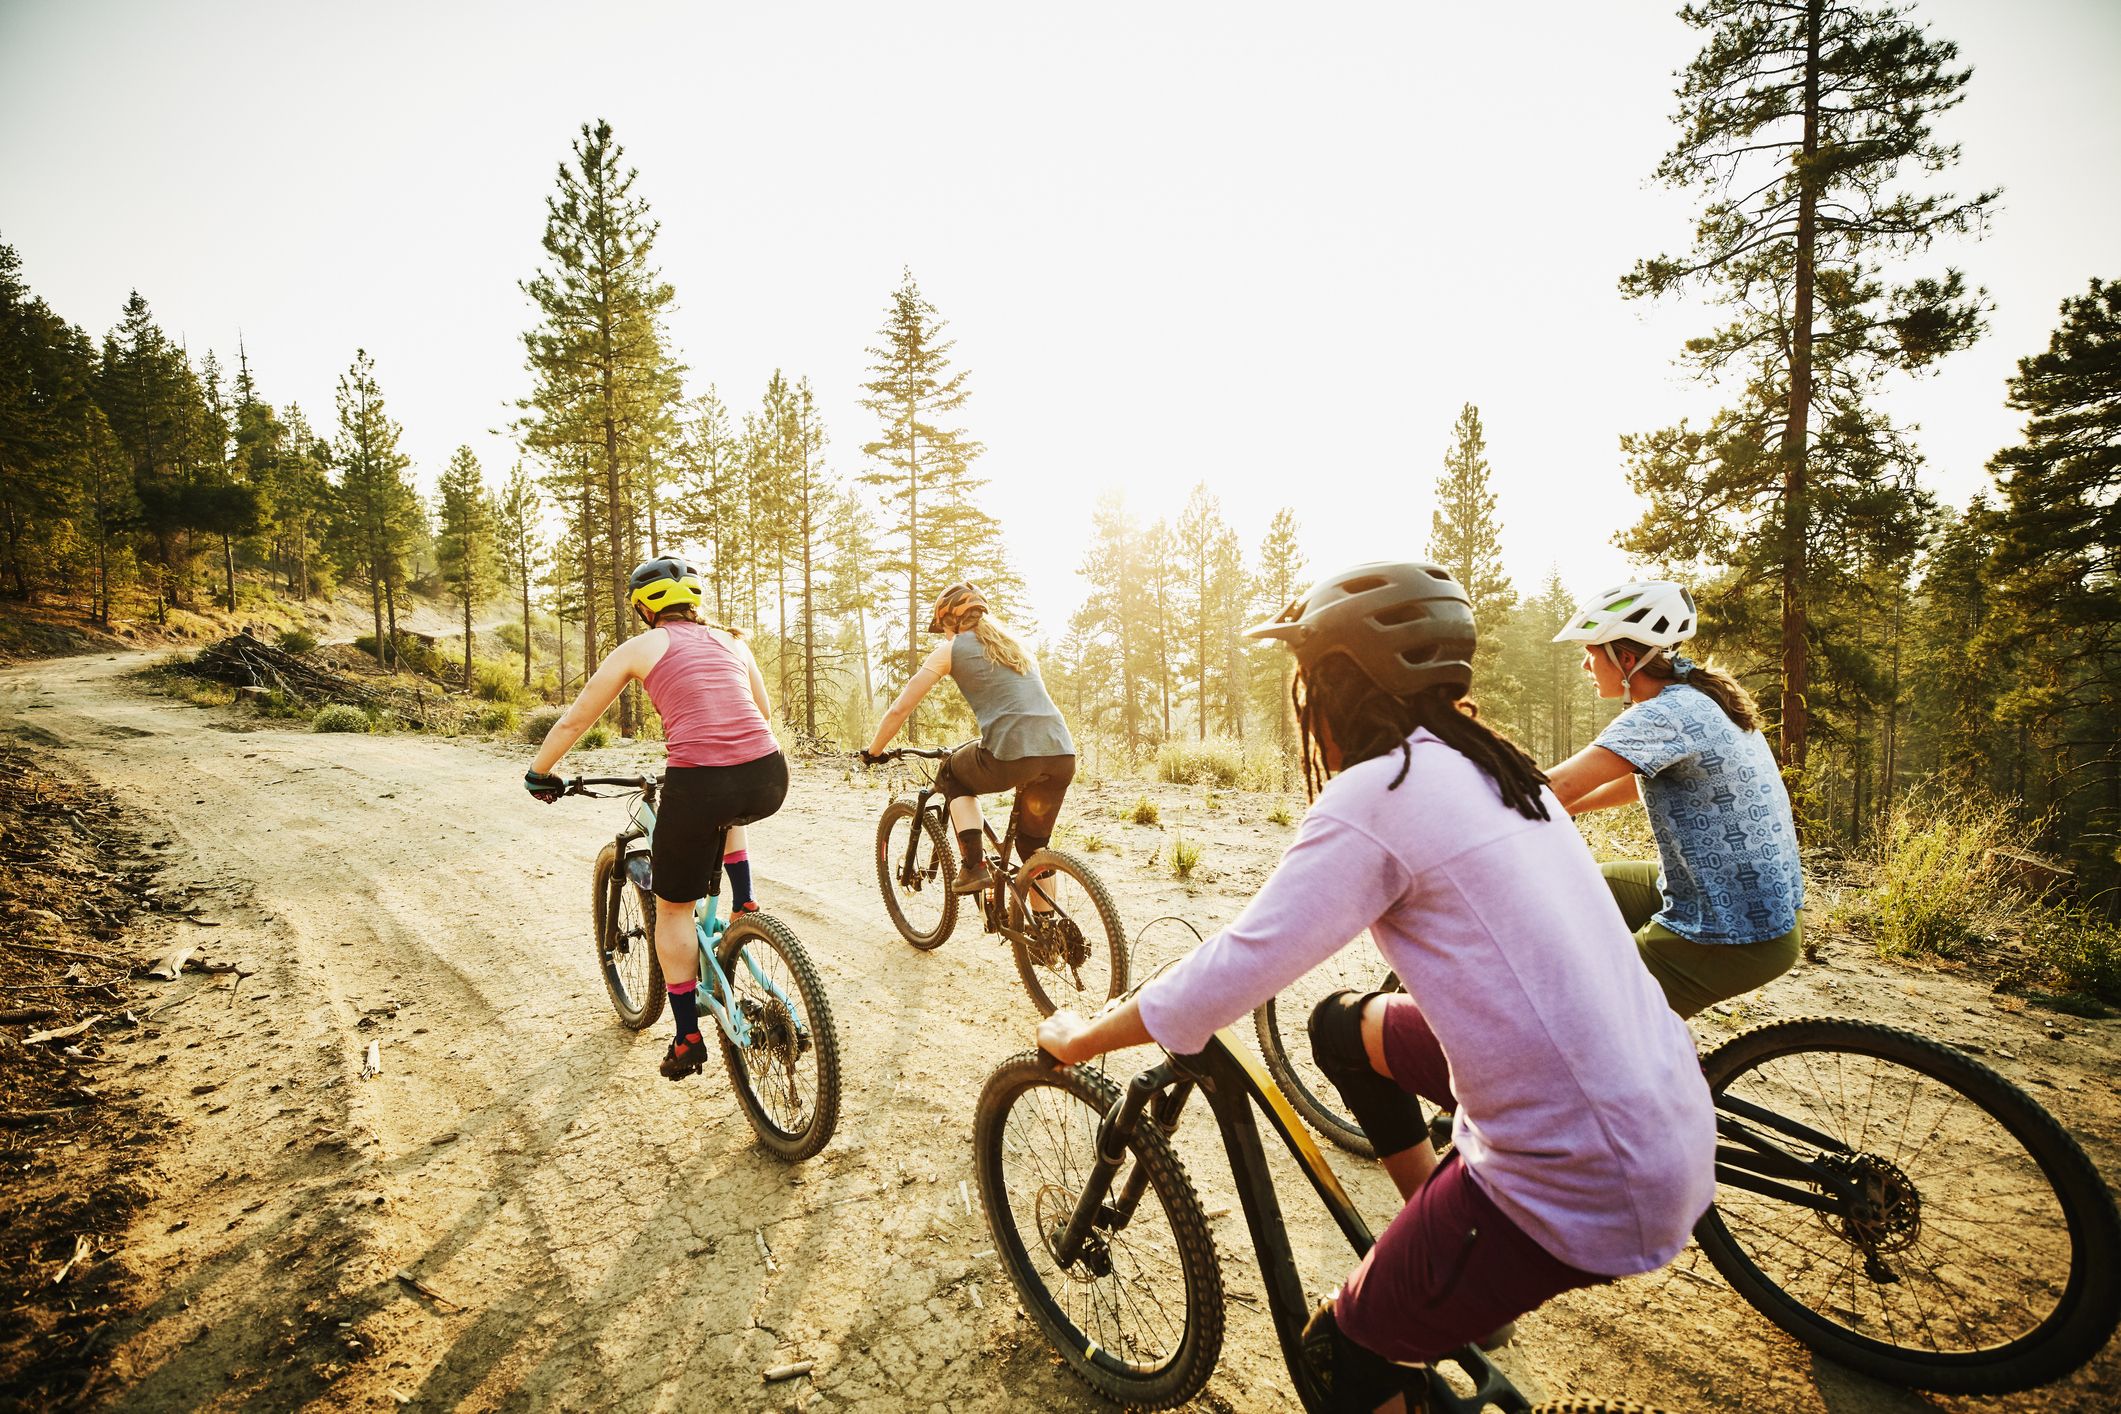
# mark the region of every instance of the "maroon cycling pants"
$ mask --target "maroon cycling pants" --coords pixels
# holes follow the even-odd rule
[[[1484,1193],[1454,1152],[1403,1207],[1340,1290],[1335,1317],[1346,1336],[1368,1350],[1399,1362],[1427,1362],[1485,1337],[1559,1293],[1612,1280],[1562,1262],[1524,1232]],[[1405,993],[1386,996],[1384,1051],[1393,1081],[1435,1104],[1455,1110],[1444,1054],[1417,1006]]]

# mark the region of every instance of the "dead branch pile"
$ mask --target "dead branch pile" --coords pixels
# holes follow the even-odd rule
[[[313,702],[336,701],[362,706],[377,705],[383,700],[382,694],[343,675],[297,657],[254,638],[246,631],[203,649],[186,669],[193,675],[234,686],[277,690],[293,698]]]

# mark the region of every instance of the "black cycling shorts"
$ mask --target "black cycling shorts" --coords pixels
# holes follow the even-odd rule
[[[669,767],[656,808],[656,822],[651,841],[651,871],[655,894],[668,902],[691,903],[719,891],[726,829],[770,817],[782,806],[790,783],[786,759],[778,750],[752,761],[734,766]]]
[[[947,800],[968,795],[991,794],[1013,789],[1017,792],[1023,834],[1042,841],[1051,839],[1058,813],[1076,769],[1075,755],[1040,756],[1006,760],[995,757],[985,746],[975,741],[957,749],[946,761],[935,782]]]

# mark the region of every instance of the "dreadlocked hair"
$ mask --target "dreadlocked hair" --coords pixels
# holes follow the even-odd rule
[[[1307,795],[1314,800],[1333,771],[1327,765],[1321,738],[1328,735],[1340,753],[1340,770],[1397,749],[1402,757],[1402,766],[1387,788],[1396,790],[1411,769],[1410,734],[1421,727],[1480,767],[1493,781],[1503,801],[1526,819],[1550,819],[1541,791],[1547,779],[1529,755],[1508,738],[1461,708],[1454,694],[1440,687],[1407,697],[1394,696],[1377,687],[1349,658],[1331,656],[1300,671],[1290,691],[1299,726]]]
[[[1756,701],[1747,689],[1730,673],[1712,663],[1694,663],[1683,678],[1675,673],[1668,657],[1664,653],[1647,662],[1642,661],[1653,650],[1633,640],[1621,639],[1613,642],[1614,649],[1632,651],[1642,665],[1637,671],[1638,676],[1669,682],[1678,681],[1701,692],[1720,707],[1738,730],[1745,732],[1762,730],[1764,719]]]

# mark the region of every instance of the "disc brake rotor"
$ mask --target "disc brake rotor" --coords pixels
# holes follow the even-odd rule
[[[1848,1156],[1821,1156],[1820,1165],[1853,1182],[1859,1191],[1854,1202],[1845,1208],[1820,1215],[1826,1226],[1843,1240],[1871,1254],[1900,1251],[1912,1246],[1921,1235],[1921,1197],[1918,1189],[1900,1168],[1871,1153]]]

